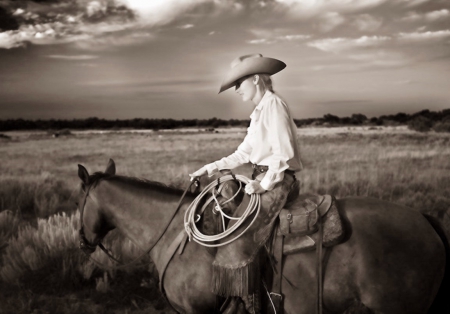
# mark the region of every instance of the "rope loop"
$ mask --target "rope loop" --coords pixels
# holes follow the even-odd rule
[[[210,183],[193,201],[185,212],[184,223],[185,229],[190,241],[193,240],[203,246],[210,247],[218,247],[226,245],[234,241],[243,235],[251,226],[255,221],[260,211],[261,202],[261,198],[260,194],[250,194],[250,202],[241,217],[232,217],[225,214],[222,209],[222,206],[234,199],[242,188],[242,184],[246,184],[250,182],[250,179],[244,176],[231,174],[232,175],[225,175]],[[212,197],[216,203],[215,209],[221,217],[223,229],[224,231],[216,235],[206,235],[200,232],[196,225],[196,211],[203,197],[210,191],[212,192]],[[220,192],[219,189],[219,185],[228,181],[235,181],[239,182],[239,190],[229,199],[222,203],[217,200],[217,196]],[[231,235],[255,212],[256,213],[249,225],[239,234],[224,242],[215,244],[213,242],[219,241]],[[237,222],[227,229],[225,227],[225,218],[236,221]],[[213,191],[219,192],[216,195]],[[204,205],[202,209],[206,208]]]

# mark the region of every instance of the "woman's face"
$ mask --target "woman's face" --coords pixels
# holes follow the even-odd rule
[[[243,101],[247,101],[253,99],[256,93],[256,87],[254,83],[253,85],[253,76],[247,76],[236,81],[235,91],[242,97]]]

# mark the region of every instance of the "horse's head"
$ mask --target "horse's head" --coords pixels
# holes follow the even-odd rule
[[[111,158],[104,173],[97,173],[91,176],[89,174],[85,167],[81,165],[78,165],[78,175],[81,180],[81,186],[79,200],[77,204],[80,211],[80,229],[79,231],[80,247],[86,254],[90,254],[94,252],[105,235],[114,228],[114,227],[109,224],[95,195],[94,190],[97,185],[100,178],[115,175],[115,163]]]

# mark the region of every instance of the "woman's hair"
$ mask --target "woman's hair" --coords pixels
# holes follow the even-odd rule
[[[273,86],[272,81],[270,75],[266,74],[258,74],[259,77],[264,86],[265,86],[266,90],[273,92]]]

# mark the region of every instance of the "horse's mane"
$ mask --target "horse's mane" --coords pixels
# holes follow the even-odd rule
[[[120,182],[124,182],[132,185],[154,190],[162,193],[178,195],[183,193],[183,190],[172,186],[169,186],[163,183],[155,181],[148,180],[143,178],[133,177],[126,176],[114,175],[102,172],[96,172],[89,176],[89,181],[90,185],[94,188],[98,185],[100,181],[105,180],[116,180]],[[196,195],[197,193],[188,192],[187,194]]]

